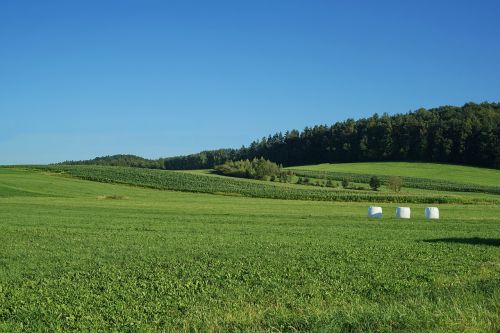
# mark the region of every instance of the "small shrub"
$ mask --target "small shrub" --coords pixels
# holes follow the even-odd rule
[[[381,185],[379,178],[377,176],[373,176],[370,178],[369,185],[373,191],[378,191],[378,189]]]
[[[394,177],[390,177],[387,182],[387,187],[388,187],[395,192],[400,192],[403,185],[403,180],[402,178],[397,176],[392,176]]]
[[[294,174],[291,170],[287,170],[285,171],[281,171],[279,175],[280,181],[285,183],[290,182],[292,182]]]

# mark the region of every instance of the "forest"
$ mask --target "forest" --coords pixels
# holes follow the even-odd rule
[[[212,168],[231,160],[251,160],[261,157],[285,166],[325,163],[382,161],[414,161],[448,163],[500,168],[500,103],[485,103],[467,103],[460,107],[454,106],[443,106],[427,110],[422,108],[405,114],[383,115],[375,114],[369,118],[353,119],[337,122],[332,125],[317,125],[313,127],[306,127],[303,131],[293,130],[264,137],[238,149],[221,149],[201,152],[195,154],[150,160],[131,155],[118,155],[102,157],[86,161],[67,161],[62,164],[93,164],[129,166],[178,170],[187,169],[203,169]]]

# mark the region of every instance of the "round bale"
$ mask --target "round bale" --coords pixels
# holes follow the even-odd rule
[[[425,209],[425,218],[428,219],[439,219],[439,209],[436,207],[428,207],[426,208]]]
[[[370,206],[368,209],[368,217],[371,218],[381,218],[382,216],[382,208],[380,207],[374,206]]]
[[[408,207],[397,207],[396,210],[396,218],[406,219],[410,219],[411,215],[411,209]]]

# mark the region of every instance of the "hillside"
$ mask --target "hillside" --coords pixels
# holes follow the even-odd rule
[[[38,170],[99,182],[124,184],[166,190],[188,192],[205,193],[289,200],[328,201],[369,202],[440,203],[497,203],[500,199],[497,195],[496,189],[500,194],[500,188],[484,188],[478,185],[463,189],[459,187],[446,191],[449,188],[437,188],[438,191],[405,191],[397,193],[388,190],[372,191],[367,188],[359,189],[354,188],[344,189],[339,187],[333,188],[292,184],[285,184],[277,182],[249,180],[231,177],[217,177],[201,173],[193,173],[163,170],[151,170],[139,168],[99,166],[61,166],[38,166]],[[466,192],[477,192],[491,195],[474,195]]]
[[[380,175],[413,177],[452,182],[482,185],[489,186],[500,186],[500,170],[454,165],[443,164],[408,162],[370,162],[368,163],[346,163],[328,164],[310,165],[294,167],[291,169],[298,170],[304,170],[351,173]]]

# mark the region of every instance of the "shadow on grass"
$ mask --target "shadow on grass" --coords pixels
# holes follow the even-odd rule
[[[423,240],[424,242],[433,243],[458,243],[463,244],[480,245],[484,245],[500,247],[500,239],[492,238],[483,238],[477,237],[469,238],[451,237],[453,238],[449,238],[431,239]]]

